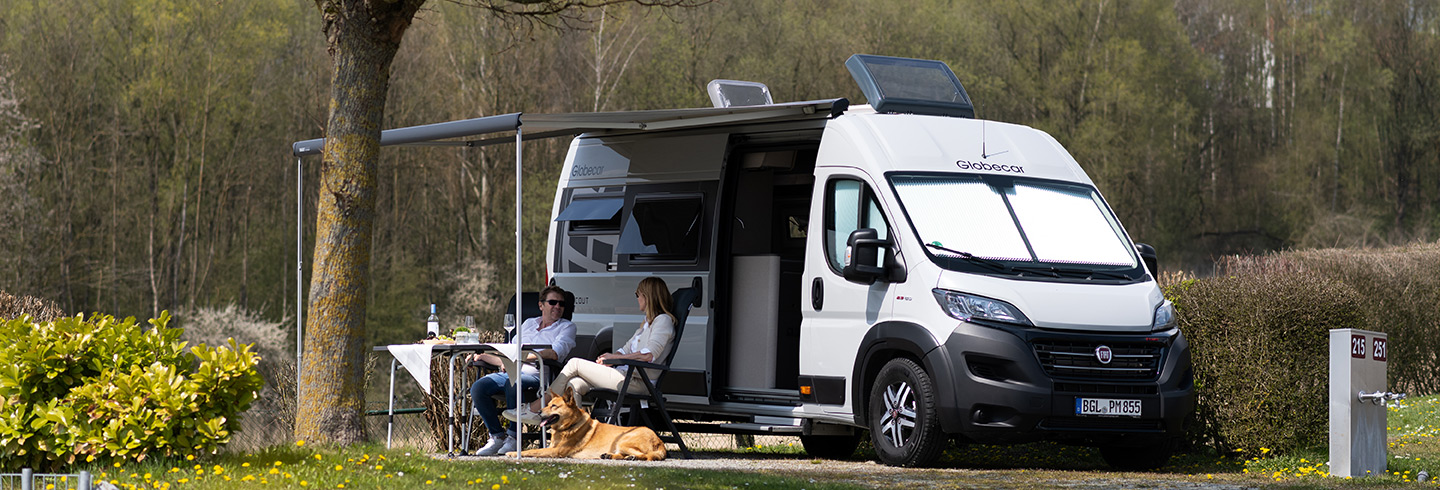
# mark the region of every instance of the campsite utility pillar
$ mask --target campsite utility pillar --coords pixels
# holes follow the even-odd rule
[[[1386,401],[1402,399],[1406,395],[1386,392],[1388,338],[1385,333],[1353,329],[1330,329],[1329,449],[1330,475],[1338,477],[1384,476],[1387,466],[1386,419]]]

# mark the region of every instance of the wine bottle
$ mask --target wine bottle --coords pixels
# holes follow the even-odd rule
[[[440,334],[440,322],[436,310],[436,304],[430,304],[430,314],[426,321],[427,339],[434,339]]]

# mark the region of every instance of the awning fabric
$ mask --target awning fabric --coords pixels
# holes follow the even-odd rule
[[[636,132],[674,130],[710,125],[792,120],[833,117],[843,112],[850,105],[846,99],[826,99],[820,100],[756,106],[611,112],[544,114],[516,113],[392,129],[382,131],[381,146],[409,145],[453,146],[483,146],[502,143],[513,143],[515,139],[496,135],[524,127],[523,139],[527,140],[574,135],[595,131]],[[294,156],[318,155],[323,148],[324,138],[298,141],[291,146]]]

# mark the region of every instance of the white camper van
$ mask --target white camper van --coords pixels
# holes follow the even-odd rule
[[[843,99],[773,104],[763,84],[712,81],[710,94],[718,107],[750,106],[744,112],[709,109],[666,111],[676,130],[640,125],[581,134],[571,144],[556,195],[546,257],[550,281],[576,293],[574,319],[582,338],[595,339],[593,355],[627,339],[643,319],[631,294],[641,277],[660,276],[674,289],[694,285],[702,291],[685,327],[664,391],[670,412],[690,431],[800,435],[807,451],[818,456],[847,456],[867,430],[880,460],[891,465],[923,465],[934,461],[948,441],[1002,443],[1048,440],[1099,447],[1109,464],[1129,469],[1163,466],[1194,405],[1188,346],[1155,280],[1154,249],[1133,242],[1079,163],[1051,136],[1034,128],[973,118],[973,108],[957,77],[941,62],[858,55],[846,62],[870,104],[854,107]]]

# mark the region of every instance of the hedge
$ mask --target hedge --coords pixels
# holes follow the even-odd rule
[[[1180,281],[1164,289],[1177,308],[1181,329],[1190,341],[1196,378],[1197,408],[1188,436],[1191,446],[1210,446],[1226,454],[1237,449],[1257,450],[1262,447],[1277,450],[1325,446],[1328,428],[1328,329],[1351,328],[1387,332],[1390,352],[1388,364],[1389,390],[1419,395],[1435,393],[1440,387],[1440,363],[1435,350],[1440,344],[1440,274],[1440,245],[1429,244],[1374,250],[1336,249],[1286,252],[1257,256],[1230,256],[1217,261],[1218,277]]]

